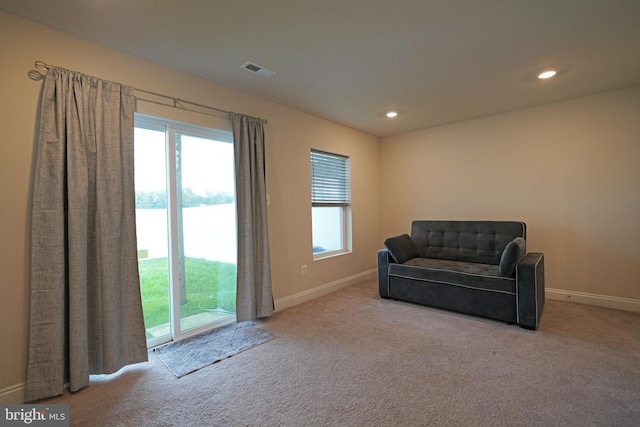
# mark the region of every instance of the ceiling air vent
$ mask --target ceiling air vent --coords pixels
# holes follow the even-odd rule
[[[249,71],[259,75],[264,78],[269,78],[276,74],[276,72],[254,63],[250,61],[249,61],[244,64],[240,67],[242,68]]]

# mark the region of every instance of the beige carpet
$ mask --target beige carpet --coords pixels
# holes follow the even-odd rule
[[[640,426],[640,314],[548,300],[539,331],[534,332],[497,322],[379,298],[375,282],[354,285],[317,300],[277,313],[273,318],[256,324],[280,337],[179,379],[150,352],[150,362],[126,368],[115,376],[95,377],[91,386],[75,394],[67,394],[47,402],[71,404],[71,425],[85,426],[497,426]]]

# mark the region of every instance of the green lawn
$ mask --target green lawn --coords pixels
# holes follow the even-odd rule
[[[187,296],[187,302],[181,305],[181,318],[205,311],[219,309],[219,308],[235,313],[236,289],[236,265],[195,258],[185,258],[185,269]],[[145,327],[148,328],[169,322],[169,304],[168,269],[167,258],[156,258],[158,259],[139,260],[139,266],[142,300],[144,313]]]

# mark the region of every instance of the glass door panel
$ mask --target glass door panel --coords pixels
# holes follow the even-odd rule
[[[233,144],[178,132],[176,136],[176,174],[178,255],[180,315],[180,331],[190,330],[235,314],[236,284],[236,225]]]
[[[161,340],[166,341],[171,337],[169,299],[168,228],[166,158],[166,140],[164,128],[157,130],[135,127],[135,150],[136,228],[141,291],[147,341]]]
[[[136,119],[135,144],[136,219],[141,293],[148,347],[172,340],[181,339],[199,332],[233,321],[235,314],[236,284],[236,231],[234,156],[231,133],[182,125],[158,119]]]

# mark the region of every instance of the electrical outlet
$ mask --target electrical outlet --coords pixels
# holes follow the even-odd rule
[[[301,266],[301,273],[302,275],[306,275],[307,273],[307,266],[306,264]]]

